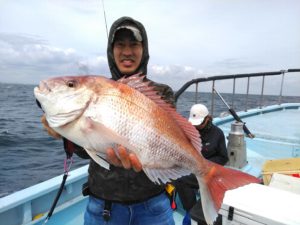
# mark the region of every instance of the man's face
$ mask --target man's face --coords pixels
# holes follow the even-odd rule
[[[113,53],[116,64],[120,72],[125,75],[132,75],[140,65],[142,59],[143,49],[142,42],[137,41],[132,39],[132,37],[128,36],[124,36],[121,38],[117,38],[114,43],[113,46]]]

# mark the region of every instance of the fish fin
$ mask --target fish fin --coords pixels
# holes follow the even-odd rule
[[[230,190],[252,183],[260,183],[261,180],[253,176],[238,170],[230,168],[225,167],[212,162],[208,162],[211,168],[208,173],[204,176],[196,175],[200,188],[200,192],[203,209],[204,215],[206,220],[208,224],[213,224],[217,216],[217,214],[220,208],[226,191]]]
[[[201,142],[200,135],[196,128],[185,118],[183,116],[176,112],[176,110],[172,104],[168,103],[162,99],[162,98],[155,89],[155,86],[151,85],[152,81],[144,81],[145,75],[141,74],[143,73],[137,73],[139,74],[132,75],[128,77],[124,77],[118,80],[118,82],[120,82],[129,86],[137,90],[142,93],[153,101],[159,106],[170,114],[178,124],[184,132],[186,136],[190,141],[191,143],[200,154],[201,152]]]
[[[95,149],[101,149],[109,147],[114,147],[118,144],[123,146],[128,149],[133,149],[133,146],[129,144],[128,140],[124,137],[120,136],[117,132],[115,132],[111,129],[100,123],[94,118],[90,117],[86,117],[86,122],[87,126],[83,129],[81,130],[85,133],[86,133],[90,132],[87,138],[88,138],[90,143],[94,150]],[[99,133],[103,134],[99,138]],[[105,145],[102,143],[106,141]]]
[[[153,90],[153,86],[150,86],[151,82],[152,81],[146,81],[144,80],[146,76],[141,73],[139,73],[129,76],[125,76],[116,81],[127,85],[143,93],[143,91],[146,92],[147,90],[151,91]]]
[[[110,164],[105,160],[105,156],[104,154],[96,153],[95,151],[87,149],[86,147],[85,149],[86,151],[93,160],[98,164],[104,168],[108,170],[110,170]]]
[[[159,184],[164,183],[171,182],[171,180],[175,180],[183,176],[188,175],[191,173],[189,170],[176,166],[177,167],[161,169],[155,168],[143,168],[143,170],[150,180],[154,182]]]
[[[87,126],[81,130],[85,133],[89,134],[85,136],[88,140],[91,147],[90,148],[90,152],[95,152],[97,156],[103,158],[101,159],[105,160],[106,154],[106,149],[109,148],[113,148],[115,151],[117,157],[120,158],[117,149],[118,145],[120,145],[124,146],[127,150],[135,148],[130,144],[126,138],[121,136],[116,132],[115,132],[111,129],[108,128],[102,124],[93,119],[93,118],[88,117],[87,116],[86,121]],[[100,137],[99,134],[103,134]],[[99,162],[95,160],[97,163]]]
[[[162,107],[167,111],[168,111],[170,115],[171,115],[181,128],[184,132],[186,136],[190,141],[191,143],[198,152],[199,153],[201,154],[202,143],[201,142],[200,134],[194,126],[185,118],[181,115],[177,113],[175,109],[173,108],[165,107],[167,108]],[[166,106],[165,104],[164,106]]]
[[[203,213],[207,224],[209,225],[213,225],[218,215],[218,213],[215,207],[209,190],[203,179],[197,176],[196,175],[198,182],[199,186],[200,196],[202,207]]]

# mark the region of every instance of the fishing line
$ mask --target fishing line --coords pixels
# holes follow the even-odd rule
[[[104,4],[104,0],[100,1],[102,2],[102,5],[104,17],[106,29],[107,38],[108,40],[108,32],[107,23],[105,9]]]

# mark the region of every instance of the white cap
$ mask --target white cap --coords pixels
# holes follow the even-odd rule
[[[141,33],[139,29],[133,26],[129,25],[121,25],[123,26],[119,26],[118,29],[117,27],[113,35],[112,40],[114,40],[116,32],[121,29],[127,29],[131,31],[135,39],[140,42],[142,41],[142,37]]]
[[[206,106],[202,104],[196,104],[192,106],[190,111],[189,122],[193,123],[191,124],[194,125],[200,125],[203,121],[205,117],[209,114],[209,112]]]

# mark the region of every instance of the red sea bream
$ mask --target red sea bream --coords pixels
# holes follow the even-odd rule
[[[251,183],[258,183],[258,179],[242,172],[224,167],[208,161],[201,156],[201,142],[197,130],[170,105],[164,102],[149,83],[143,81],[143,76],[133,74],[133,76],[116,81],[100,76],[71,76],[52,78],[41,82],[34,90],[35,97],[40,103],[50,127],[67,139],[83,147],[91,157],[99,164],[109,169],[108,163],[104,160],[106,148],[117,144],[122,145],[131,152],[136,154],[143,166],[143,170],[152,182],[165,183],[191,173],[195,174],[199,183],[201,197],[205,218],[208,224],[212,224],[216,217],[226,190],[233,189]]]

